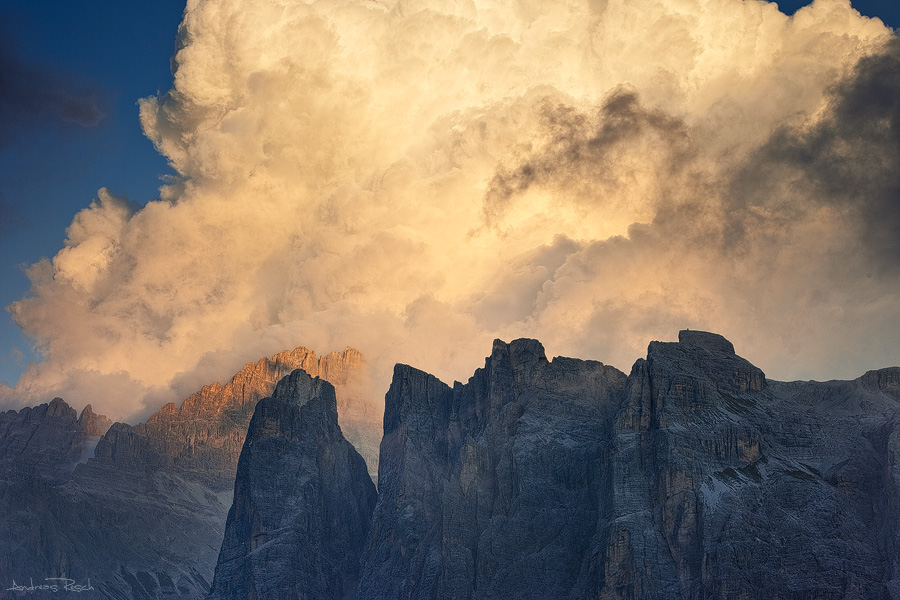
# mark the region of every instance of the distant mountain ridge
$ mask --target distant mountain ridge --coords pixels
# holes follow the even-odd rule
[[[143,423],[133,426],[117,423],[109,434],[102,439],[96,450],[97,460],[125,464],[134,458],[141,464],[158,464],[185,473],[217,490],[231,490],[238,459],[256,403],[273,392],[278,381],[297,368],[315,377],[321,376],[343,391],[359,376],[363,363],[362,354],[351,348],[320,357],[302,346],[246,365],[225,384],[213,383],[190,395],[179,408],[173,403],[167,404]]]
[[[54,398],[50,403],[24,408],[17,412],[12,410],[0,413],[0,473],[4,479],[15,479],[25,477],[34,477],[53,482],[61,482],[67,480],[78,463],[86,461],[97,442],[113,423],[104,416],[95,414],[90,404],[85,407],[79,415],[60,398]]]
[[[256,402],[274,392],[277,382],[297,368],[330,379],[349,396],[341,401],[357,428],[366,426],[353,385],[363,367],[363,358],[354,348],[321,356],[301,346],[246,365],[228,383],[208,385],[186,399],[179,408],[171,402],[140,425],[112,424],[104,417],[96,417],[88,406],[79,421],[65,402],[58,398],[48,405],[0,414],[0,457],[6,473],[22,473],[20,479],[0,484],[0,509],[6,509],[9,525],[7,537],[0,534],[0,555],[8,558],[0,566],[0,583],[54,577],[91,578],[93,589],[79,597],[126,598],[202,598],[207,594],[221,543],[232,494],[237,461]],[[368,446],[375,446],[381,432],[370,426],[372,432],[355,430],[357,438],[372,438]],[[56,466],[35,470],[6,467],[13,464],[27,465],[31,462]],[[0,598],[19,597],[3,587]]]

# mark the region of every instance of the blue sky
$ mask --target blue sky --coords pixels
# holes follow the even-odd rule
[[[74,214],[92,202],[101,186],[140,205],[156,197],[161,177],[169,172],[166,164],[142,133],[138,121],[137,99],[169,89],[171,82],[170,63],[184,0],[156,0],[152,2],[122,2],[118,0],[51,0],[40,2],[0,0],[0,32],[6,41],[0,46],[7,72],[27,73],[32,83],[0,81],[2,128],[0,132],[0,302],[4,307],[28,293],[28,282],[22,267],[57,253]],[[0,380],[13,384],[29,360],[36,360],[30,341],[24,338],[7,313],[0,314]],[[51,92],[49,98],[89,99],[103,115],[101,119],[69,117],[52,108],[31,113],[16,102],[31,93]],[[890,27],[900,27],[900,4],[895,0],[857,0],[853,5],[865,15],[881,17]],[[782,10],[790,13],[806,3],[781,1]]]
[[[45,77],[42,82],[74,92],[96,96],[105,115],[97,125],[85,127],[47,114],[44,122],[21,123],[21,115],[2,125],[10,131],[0,148],[0,304],[6,306],[26,294],[29,286],[21,267],[57,253],[74,214],[89,204],[102,186],[141,205],[157,196],[160,175],[168,172],[167,165],[139,129],[137,99],[168,89],[172,83],[169,65],[184,4],[183,0],[161,0],[145,3],[102,0],[29,2],[0,1],[0,22],[6,42],[3,59],[12,60]],[[34,358],[28,342],[5,312],[0,317],[0,380],[13,383],[29,360]]]

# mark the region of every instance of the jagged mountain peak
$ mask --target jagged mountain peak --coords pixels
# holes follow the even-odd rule
[[[279,382],[273,395],[257,404],[240,458],[234,489],[234,501],[230,510],[210,596],[216,600],[313,598],[325,600],[343,600],[352,596],[358,576],[360,555],[366,538],[376,497],[375,488],[367,473],[363,459],[344,438],[338,425],[334,387],[324,379],[311,377],[302,370],[295,370]]]
[[[340,387],[357,377],[364,364],[361,354],[353,348],[320,356],[306,347],[300,346],[289,350],[245,364],[228,382],[207,384],[183,401],[180,407],[169,402],[143,423],[133,426],[126,426],[114,436],[101,440],[96,452],[99,458],[146,461],[156,464],[166,464],[180,472],[189,472],[215,489],[228,489],[231,485],[247,427],[257,402],[273,393],[278,382],[297,368],[313,377],[321,377]],[[118,446],[134,444],[134,448],[105,448],[114,441]]]
[[[328,397],[336,404],[334,386],[323,378],[310,376],[307,372],[297,368],[278,382],[272,395],[273,398],[304,402],[310,398],[323,394]]]
[[[78,419],[79,428],[84,431],[86,435],[93,436],[100,436],[106,433],[113,423],[111,420],[104,415],[100,415],[94,412],[91,404],[87,404],[83,409]]]
[[[359,599],[460,597],[481,600],[508,598],[670,598],[733,597],[900,598],[900,367],[872,370],[853,381],[772,382],[719,334],[684,330],[676,342],[653,342],[628,376],[597,361],[547,356],[537,339],[495,340],[484,364],[465,382],[448,386],[429,373],[398,364],[386,398],[377,504],[362,461],[341,438],[349,431],[332,385],[363,362],[352,348],[320,357],[302,347],[249,364],[229,382],[207,386],[181,407],[166,405],[151,424],[112,426],[92,459],[62,485],[21,480],[37,463],[18,459],[5,471],[10,492],[0,496],[14,532],[0,539],[0,576],[41,570],[54,574],[90,575],[102,598],[205,598],[218,555],[216,598],[355,598]],[[34,442],[63,420],[83,429],[96,418],[89,406],[78,417],[62,400],[0,415],[0,430],[16,419],[19,435],[0,438],[2,444]],[[241,441],[243,468],[234,484],[234,444]],[[221,545],[228,503],[234,501],[228,544]],[[257,384],[268,385],[247,428]],[[292,367],[305,363],[314,376]]]
[[[58,456],[35,455],[26,447],[31,463],[15,456],[16,470],[0,463],[0,485],[3,473],[14,479],[15,493],[8,494],[0,487],[0,512],[15,516],[18,524],[8,536],[0,535],[0,578],[19,578],[37,571],[52,576],[90,577],[99,597],[121,599],[204,598],[209,590],[233,493],[237,463],[257,402],[274,395],[276,384],[286,375],[289,382],[314,381],[319,392],[317,422],[334,423],[335,435],[354,433],[376,465],[379,424],[360,418],[338,426],[334,383],[343,394],[343,407],[355,410],[354,399],[343,393],[365,367],[361,353],[351,348],[321,356],[303,346],[246,364],[227,382],[208,384],[179,404],[168,403],[145,422],[135,425],[112,423],[85,407],[80,416],[61,401],[52,402],[52,412],[64,415],[69,427],[81,427],[88,431],[110,427],[96,445],[92,459],[52,481],[46,489],[33,484],[34,461],[51,466],[61,462]],[[0,445],[40,439],[29,429],[31,421],[61,422],[63,417],[46,418],[50,404],[0,416]],[[16,436],[3,435],[4,423],[14,417],[24,422],[15,424]],[[52,447],[66,448],[66,441],[51,431]],[[357,460],[364,480],[368,480],[364,461]],[[86,460],[86,452],[75,453]]]
[[[768,382],[760,369],[734,353],[733,345],[718,334],[685,330],[677,343],[651,342],[646,359],[637,360],[627,381],[599,364],[557,357],[548,363],[534,340],[495,341],[484,368],[451,389],[426,372],[399,365],[387,397],[378,499],[356,598],[596,598],[806,597],[837,598],[900,597],[897,549],[900,545],[900,437],[895,389],[900,381],[900,368],[873,370],[854,382]]]
[[[56,397],[52,401],[33,407],[25,407],[18,411],[11,410],[0,414],[0,467],[8,477],[15,479],[30,478],[58,483],[66,480],[78,464],[86,460],[99,437],[106,432],[112,422],[104,416],[95,414],[87,406],[80,415],[62,398]]]
[[[65,401],[59,397],[55,397],[48,405],[39,405],[42,407],[46,406],[46,415],[49,417],[63,416],[70,417],[77,417],[77,412]]]

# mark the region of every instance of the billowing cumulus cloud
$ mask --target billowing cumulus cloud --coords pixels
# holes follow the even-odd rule
[[[370,358],[375,395],[384,392],[393,362],[408,362],[449,379],[465,377],[482,361],[492,338],[538,337],[551,353],[596,358],[627,370],[651,339],[671,339],[681,327],[712,329],[731,337],[739,351],[775,377],[853,377],[867,369],[900,362],[898,162],[898,43],[882,22],[863,18],[843,0],[818,0],[789,18],[766,2],[731,0],[659,0],[418,2],[190,0],[180,30],[173,89],[141,103],[142,127],[181,177],[162,188],[162,199],[137,209],[105,192],[75,218],[61,252],[31,268],[32,293],[8,309],[46,357],[4,394],[28,402],[57,393],[120,417],[132,416],[234,371],[242,362],[301,344],[323,351],[354,345]]]

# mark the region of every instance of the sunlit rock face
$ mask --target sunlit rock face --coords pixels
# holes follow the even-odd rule
[[[133,460],[139,465],[158,464],[183,473],[217,491],[231,491],[238,459],[256,403],[273,392],[278,381],[295,369],[302,369],[313,377],[320,376],[345,391],[359,373],[363,361],[359,352],[353,349],[318,357],[315,352],[301,347],[247,365],[224,385],[217,383],[205,386],[185,400],[180,408],[171,402],[143,423],[133,427],[121,424],[99,444],[96,452],[99,461],[107,460],[123,467]],[[351,393],[342,396],[341,401],[355,427],[351,426],[357,438],[378,436],[354,410],[360,403]],[[377,455],[371,459],[377,469]],[[378,442],[368,441],[369,447]]]
[[[277,382],[298,368],[317,376],[330,377],[344,390],[363,363],[359,353],[351,349],[321,357],[303,347],[247,364],[229,383],[208,385],[185,400],[180,408],[168,404],[145,423],[134,426],[116,424],[97,446],[96,457],[77,472],[70,485],[88,495],[90,505],[103,507],[107,521],[117,524],[105,534],[106,548],[96,553],[94,565],[102,565],[103,580],[97,579],[109,595],[122,594],[127,598],[158,597],[173,594],[188,598],[202,598],[208,593],[222,541],[232,495],[238,459],[256,403],[274,392]],[[370,428],[374,437],[378,428]]]
[[[261,400],[256,407],[241,455],[234,487],[234,500],[230,511],[210,597],[216,599],[295,599],[342,600],[354,591],[357,583],[360,557],[367,535],[376,498],[376,490],[368,474],[363,458],[343,436],[339,427],[334,388],[330,383],[297,370],[281,381],[272,397]]]
[[[895,420],[900,401],[897,368],[870,372],[854,381],[780,383],[766,379],[762,371],[734,353],[733,345],[719,335],[684,330],[676,343],[653,342],[628,377],[598,363],[559,358],[548,363],[537,341],[497,342],[485,366],[465,385],[448,386],[424,372],[398,365],[387,397],[379,493],[357,598],[810,598],[899,598],[900,435]]]
[[[227,383],[209,385],[187,398],[179,408],[170,403],[141,425],[109,424],[86,408],[80,419],[61,401],[0,416],[0,456],[7,476],[32,469],[46,474],[49,481],[17,486],[16,493],[6,493],[10,528],[0,550],[7,564],[0,563],[0,582],[36,578],[68,576],[80,582],[89,577],[98,597],[122,599],[169,598],[202,598],[207,595],[222,542],[239,455],[256,402],[272,394],[278,381],[298,368],[332,379],[344,394],[340,402],[356,425],[356,435],[376,447],[381,428],[370,425],[351,384],[363,363],[360,353],[351,349],[321,357],[302,347],[248,364]],[[79,455],[86,461],[92,449],[94,457],[76,469],[71,457]],[[78,431],[94,434],[87,449]]]

